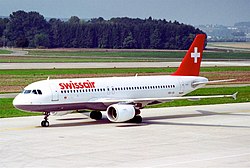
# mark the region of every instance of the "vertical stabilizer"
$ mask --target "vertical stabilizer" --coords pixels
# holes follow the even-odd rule
[[[171,75],[184,76],[199,76],[200,68],[200,64],[202,59],[202,55],[204,47],[206,36],[205,34],[198,34],[195,38],[192,44],[186,54],[182,61],[182,62],[176,72]]]

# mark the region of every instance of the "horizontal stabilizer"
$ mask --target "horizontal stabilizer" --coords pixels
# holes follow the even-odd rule
[[[211,84],[215,83],[228,82],[234,81],[237,79],[229,79],[225,80],[220,80],[210,81],[206,81],[196,82],[192,83],[192,86],[195,86],[203,84]]]

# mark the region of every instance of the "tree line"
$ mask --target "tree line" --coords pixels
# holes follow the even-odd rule
[[[65,21],[54,18],[47,20],[42,15],[37,12],[16,11],[10,14],[9,18],[0,18],[0,46],[9,46],[27,48],[25,47],[34,48],[110,48],[114,48],[121,49],[119,48],[154,49],[187,49],[192,42],[196,34],[205,33],[198,29],[197,29],[190,25],[186,25],[175,21],[174,22],[158,19],[153,19],[150,17],[146,19],[142,19],[136,18],[136,19],[124,17],[125,18],[111,18],[110,20],[106,20],[101,17],[85,21],[80,19],[76,16],[72,16],[69,20]]]

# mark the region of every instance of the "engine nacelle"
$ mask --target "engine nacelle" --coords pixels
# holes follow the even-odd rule
[[[123,122],[127,121],[131,119],[135,116],[135,109],[133,105],[115,104],[110,106],[109,106],[107,110],[107,118],[112,122]]]
[[[51,115],[56,116],[61,116],[69,114],[73,112],[74,111],[61,111],[57,112],[50,112]]]

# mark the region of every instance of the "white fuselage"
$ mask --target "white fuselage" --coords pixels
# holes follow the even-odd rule
[[[86,78],[68,79],[46,80],[36,82],[29,85],[15,98],[13,103],[17,108],[28,111],[50,112],[72,110],[81,110],[85,109],[94,110],[105,111],[111,103],[104,103],[106,99],[122,100],[144,98],[153,98],[176,97],[182,96],[202,86],[196,87],[192,86],[192,83],[197,82],[203,82],[208,80],[204,77],[184,76],[135,76],[133,77],[119,77],[97,78]],[[150,103],[141,102],[141,108]]]

